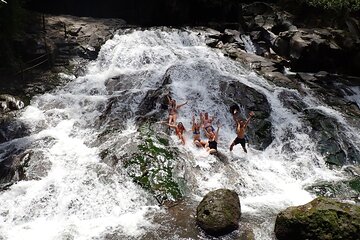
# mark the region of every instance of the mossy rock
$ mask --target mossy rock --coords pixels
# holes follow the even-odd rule
[[[128,173],[134,180],[137,183],[154,194],[159,203],[162,203],[166,200],[174,201],[182,198],[183,192],[173,174],[173,167],[177,159],[178,152],[172,148],[168,148],[169,144],[169,140],[154,133],[150,123],[144,123],[139,129],[141,143],[137,146],[138,151],[134,153],[130,159],[126,161],[125,166]]]
[[[277,215],[275,226],[275,233],[278,240],[302,240],[306,239],[319,240],[330,240],[339,239],[354,240],[360,239],[360,207],[358,206],[346,203],[342,203],[328,198],[320,197],[307,204],[296,207],[290,207]]]
[[[217,189],[219,190],[212,191],[205,195],[205,196],[198,206],[196,220],[198,225],[207,233],[214,236],[218,236],[230,233],[238,228],[238,224],[241,216],[241,212],[240,201],[237,193],[228,189]]]

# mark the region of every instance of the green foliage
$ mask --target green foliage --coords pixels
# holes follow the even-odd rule
[[[25,30],[24,30],[29,17],[27,11],[23,7],[25,0],[12,0],[5,3],[1,2],[0,5],[0,60],[0,67],[12,68],[20,61],[20,57],[18,53],[14,52],[14,48],[13,45],[15,40],[22,36]]]
[[[156,136],[153,130],[149,126],[148,124],[144,124],[140,129],[142,139],[142,143],[138,147],[138,152],[134,154],[130,160],[126,162],[125,167],[128,173],[134,180],[137,183],[154,194],[158,198],[159,202],[166,200],[176,200],[182,197],[182,192],[178,183],[173,179],[173,164],[176,158],[176,152],[169,150],[169,143],[167,139]]]
[[[322,8],[325,9],[330,9],[340,11],[355,11],[360,9],[360,0],[305,0],[309,5]]]

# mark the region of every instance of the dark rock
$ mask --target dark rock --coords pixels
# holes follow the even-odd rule
[[[13,154],[7,157],[0,162],[0,184],[6,184],[22,180],[25,178],[25,166],[26,168],[29,161],[31,153],[31,151],[23,151],[25,152]]]
[[[229,29],[225,29],[224,32],[223,36],[222,36],[221,40],[225,43],[240,42],[241,44],[242,40],[240,38],[240,32],[236,30]]]
[[[274,42],[272,46],[272,48],[275,52],[281,56],[283,56],[288,57],[290,52],[290,45],[289,41],[281,37],[277,37]]]
[[[211,235],[218,236],[226,234],[238,229],[238,226],[241,215],[241,210],[239,198],[237,193],[233,191],[226,189],[219,189],[206,194],[205,196],[198,206],[196,220],[198,225],[207,233]]]
[[[338,202],[327,198],[320,197],[303,206],[291,207],[278,214],[275,225],[275,233],[278,240],[288,240],[319,239],[340,239],[355,240],[360,239],[360,207],[352,204]]]
[[[24,123],[18,120],[11,116],[3,116],[0,120],[0,143],[6,142],[11,140],[14,139],[23,137],[29,134],[28,129]]]
[[[354,18],[350,17],[345,20],[347,21],[345,21],[348,28],[350,32],[355,38],[356,40],[360,40],[360,25],[358,20]]]
[[[9,94],[0,94],[1,109],[5,112],[5,111],[18,110],[23,108],[24,106],[24,102],[22,101],[17,97],[13,96]]]
[[[259,149],[264,149],[272,142],[273,138],[271,134],[271,122],[269,118],[270,116],[270,107],[268,102],[265,96],[253,89],[241,83],[236,81],[232,81],[224,79],[220,83],[220,92],[223,92],[222,96],[223,102],[229,106],[233,106],[235,104],[241,104],[244,109],[255,112],[255,117],[251,119],[251,123],[248,127],[248,136],[250,137],[252,146],[253,146]],[[245,119],[248,115],[244,112],[240,112],[240,117]]]
[[[222,34],[221,32],[210,28],[208,28],[206,29],[207,35],[210,38],[217,39],[219,40],[221,38]]]
[[[219,40],[211,38],[207,38],[209,39],[206,39],[206,45],[210,47],[215,48],[219,41]]]
[[[320,71],[316,73],[315,72],[314,77],[315,77],[319,79],[324,79],[329,76],[329,73],[325,71]]]
[[[248,4],[244,4],[242,7],[242,14],[245,16],[252,16],[270,14],[274,12],[274,11],[272,6],[266,3],[262,2],[255,2]]]
[[[308,73],[298,72],[296,75],[301,81],[308,82],[316,81],[318,79],[313,75],[315,74]]]
[[[315,109],[305,109],[304,112],[306,115],[304,116],[312,130],[310,133],[313,139],[317,141],[317,148],[321,154],[325,157],[327,163],[330,164],[340,166],[347,164],[353,164],[357,162],[360,158],[360,154],[352,145],[351,141],[346,134],[346,129],[343,129],[343,126],[334,119],[324,114],[320,111]]]

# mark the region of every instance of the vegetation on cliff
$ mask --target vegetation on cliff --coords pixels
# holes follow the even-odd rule
[[[17,52],[14,46],[16,43],[16,39],[20,38],[23,34],[25,30],[28,13],[23,9],[24,0],[11,0],[13,1],[1,2],[0,5],[0,62],[0,70],[6,70],[15,68],[17,64],[20,60],[20,54],[22,53]]]
[[[356,11],[360,9],[360,0],[306,0],[306,1],[309,5],[317,7],[326,9],[330,9],[340,11]]]
[[[138,146],[138,151],[132,155],[130,159],[125,162],[125,167],[130,177],[137,183],[154,194],[158,201],[162,203],[167,200],[179,200],[183,195],[182,190],[175,176],[173,176],[173,168],[175,164],[177,152],[170,148],[169,150],[169,144],[168,139],[158,136],[150,126],[149,124],[145,124],[139,128],[142,141]]]

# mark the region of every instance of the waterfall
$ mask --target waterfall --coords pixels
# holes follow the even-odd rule
[[[242,220],[253,228],[257,239],[272,239],[275,215],[288,206],[306,203],[316,197],[306,190],[307,186],[323,180],[338,181],[345,178],[342,172],[329,169],[325,164],[324,157],[315,149],[315,143],[299,113],[292,112],[282,101],[282,94],[288,94],[301,101],[302,96],[295,90],[275,86],[237,62],[225,57],[219,50],[210,49],[205,45],[204,32],[196,30],[152,29],[143,31],[137,30],[125,31],[104,44],[96,61],[90,63],[84,76],[73,79],[67,84],[49,93],[35,97],[22,112],[20,118],[29,128],[31,132],[29,136],[0,145],[0,158],[11,148],[25,148],[33,150],[37,159],[37,163],[31,163],[28,169],[28,178],[13,185],[9,190],[0,192],[0,238],[12,240],[17,239],[144,239],[151,233],[159,239],[184,239],[189,237],[187,227],[175,227],[166,221],[166,210],[158,206],[152,195],[133,182],[124,169],[115,169],[101,161],[99,155],[103,144],[120,144],[125,147],[130,141],[136,141],[137,129],[135,122],[136,110],[148,91],[159,87],[167,70],[172,67],[170,90],[173,97],[179,102],[190,101],[179,110],[178,121],[182,121],[187,129],[191,129],[191,115],[204,111],[216,116],[221,123],[219,150],[228,156],[230,164],[223,164],[216,158],[193,146],[190,131],[185,134],[188,143],[181,147],[178,139],[172,134],[173,145],[178,146],[184,157],[181,164],[188,177],[185,181],[191,186],[186,197],[196,203],[209,191],[219,188],[230,188],[239,193],[242,209]],[[264,95],[270,103],[274,140],[263,152],[250,147],[246,155],[238,144],[230,154],[228,149],[235,136],[232,117],[228,112],[229,107],[223,103],[219,83],[220,78],[242,83]],[[105,126],[97,126],[97,120],[105,111],[107,102],[114,97],[121,100],[113,115],[126,116],[121,130],[106,142],[98,142],[99,136]],[[347,126],[346,119],[311,95],[303,101],[307,109],[321,109],[325,114],[336,118]],[[109,92],[106,86],[110,78],[117,88]],[[197,232],[189,238],[208,239]],[[352,134],[355,144],[359,143],[359,136]],[[349,133],[359,131],[348,126]]]
[[[245,49],[245,51],[249,53],[254,53],[255,55],[256,51],[256,46],[255,48],[254,44],[251,39],[250,36],[242,34],[241,36],[241,40],[243,41]]]

